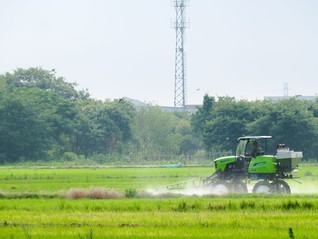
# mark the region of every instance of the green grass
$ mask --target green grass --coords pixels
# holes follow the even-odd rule
[[[0,200],[1,219],[0,228],[1,238],[28,238],[27,233],[32,238],[90,238],[91,234],[93,238],[205,238],[209,237],[218,238],[288,238],[288,231],[291,227],[297,238],[315,238],[318,232],[317,223],[318,196],[309,197],[291,196],[284,199],[278,197],[240,196],[222,198],[193,198],[171,199],[134,199],[100,200],[30,199],[12,200],[4,199]]]
[[[317,238],[318,232],[317,222],[318,202],[318,194],[308,190],[308,194],[276,195],[231,195],[224,197],[209,196],[201,197],[195,196],[187,197],[181,196],[169,198],[128,198],[101,200],[86,199],[44,198],[0,198],[0,238],[133,238],[286,238],[290,238],[289,231],[291,227],[295,238]],[[198,179],[202,176],[208,176],[213,172],[213,168],[83,168],[76,169],[38,168],[26,168],[0,167],[0,191],[12,194],[49,194],[76,188],[104,187],[124,192],[131,189],[139,190],[161,186],[193,178]],[[298,173],[302,184],[289,180],[292,190],[298,187],[309,189],[318,189],[318,167],[302,167]]]
[[[88,188],[92,186],[99,187],[104,187],[111,188],[123,191],[128,188],[143,189],[150,187],[157,187],[176,182],[182,181],[191,178],[198,178],[202,176],[208,176],[213,172],[213,168],[96,168],[74,169],[47,169],[35,168],[25,169],[7,168],[0,168],[0,190],[8,192],[38,192],[42,191],[53,192],[60,190],[66,190],[72,188]]]
[[[0,191],[11,193],[50,193],[74,188],[104,187],[118,190],[123,192],[127,189],[133,188],[138,190],[158,187],[194,178],[198,183],[200,177],[209,176],[214,172],[214,167],[196,168],[78,168],[74,169],[58,168],[26,168],[0,167]],[[302,182],[302,185],[292,180],[288,181],[293,191],[299,193],[305,188],[304,192],[314,193],[318,186],[317,182],[318,174],[318,167],[308,167],[305,166],[300,168],[298,174],[301,178],[296,180]]]

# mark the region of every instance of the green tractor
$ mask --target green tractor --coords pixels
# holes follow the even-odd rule
[[[296,169],[302,158],[302,152],[295,152],[286,147],[283,143],[277,145],[276,155],[271,155],[267,154],[267,141],[273,137],[270,136],[248,136],[238,138],[236,152],[236,156],[229,156],[218,158],[214,160],[215,166],[215,172],[209,177],[205,178],[202,182],[203,186],[210,187],[217,193],[223,194],[226,193],[247,193],[248,189],[246,183],[251,180],[257,180],[252,190],[253,193],[272,193],[289,194],[291,191],[290,187],[284,179],[289,179],[293,178],[293,171]],[[264,152],[262,149],[264,145]]]

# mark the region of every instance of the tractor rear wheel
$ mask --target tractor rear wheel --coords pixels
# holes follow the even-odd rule
[[[219,182],[215,182],[211,185],[212,193],[215,194],[219,195],[228,194],[230,191],[228,183],[220,181]]]
[[[247,185],[242,181],[238,180],[233,181],[230,185],[232,194],[233,193],[237,193],[241,194],[248,193]]]
[[[271,193],[271,190],[272,186],[269,182],[265,181],[261,181],[257,182],[254,186],[252,191],[254,192],[252,193],[262,193],[267,194]]]
[[[290,186],[284,181],[282,180],[276,180],[271,183],[271,189],[272,193],[283,194],[290,194],[291,192]]]

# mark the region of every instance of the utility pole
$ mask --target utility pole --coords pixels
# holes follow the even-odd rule
[[[185,59],[184,42],[185,28],[187,28],[187,23],[185,20],[185,10],[188,5],[188,0],[172,0],[173,7],[174,7],[176,12],[176,16],[174,26],[176,33],[175,59],[175,75],[174,98],[174,107],[179,108],[185,109],[186,102],[185,75]]]

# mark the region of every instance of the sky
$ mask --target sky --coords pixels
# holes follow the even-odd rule
[[[41,67],[48,70],[55,69],[56,75],[64,77],[66,81],[77,83],[79,89],[87,89],[93,98],[102,100],[126,97],[157,105],[174,106],[175,30],[171,27],[176,14],[170,0],[4,0],[0,0],[0,74],[12,72],[18,68]],[[261,99],[265,96],[282,96],[284,92],[284,82],[288,83],[288,96],[301,95],[318,95],[318,0],[190,0],[185,15],[190,24],[185,33],[186,71],[186,104],[201,104],[206,93],[212,96],[230,96],[240,99],[254,100]]]

